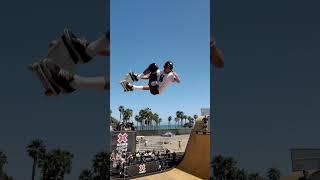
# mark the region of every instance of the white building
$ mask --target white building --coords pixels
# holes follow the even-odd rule
[[[210,108],[201,108],[201,116],[209,116],[210,114]]]
[[[320,149],[318,148],[301,148],[299,149],[291,149],[291,155],[292,167],[292,171],[311,170],[320,170]]]
[[[210,116],[210,108],[202,108],[200,109],[201,111],[201,116]],[[207,125],[208,127],[209,132],[210,130],[210,126],[211,122],[210,124],[211,118],[209,118]]]

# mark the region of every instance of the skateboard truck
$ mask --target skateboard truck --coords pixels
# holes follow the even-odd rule
[[[122,81],[120,81],[120,83],[124,90],[124,92],[130,91],[131,90],[127,89],[126,85],[129,83],[135,82],[134,81],[134,80],[132,76],[129,74],[133,71],[131,71],[127,74],[126,74]]]

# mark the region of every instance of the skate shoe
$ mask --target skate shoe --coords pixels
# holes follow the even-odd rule
[[[59,87],[55,85],[55,83],[48,77],[46,75],[43,68],[39,63],[35,63],[31,64],[27,67],[32,71],[33,71],[42,83],[42,84],[45,89],[45,95],[48,96],[54,96],[60,94],[61,91]]]
[[[61,68],[60,67],[60,66],[53,62],[47,59],[46,59],[39,65],[42,65],[45,72],[55,85],[59,87],[62,91],[66,93],[70,93],[76,90],[76,89],[73,88],[70,83],[74,80],[73,75],[73,74]]]
[[[83,38],[84,39],[81,39],[75,36],[70,30],[66,29],[65,29],[63,34],[62,39],[68,50],[71,56],[75,63],[76,64],[80,63],[81,64],[89,62],[92,58],[86,53],[86,49],[89,44],[89,42]]]
[[[125,91],[133,91],[133,85],[127,82],[124,82],[125,86]]]
[[[129,72],[129,74],[133,82],[136,81],[138,81],[138,76],[137,78],[138,75],[132,72]]]

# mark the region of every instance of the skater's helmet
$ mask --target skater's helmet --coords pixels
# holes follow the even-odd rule
[[[169,67],[172,71],[173,67],[173,62],[172,61],[168,61],[164,64],[164,68],[167,67]]]
[[[156,72],[158,69],[158,65],[155,63],[153,63],[149,65],[148,69],[152,72]]]

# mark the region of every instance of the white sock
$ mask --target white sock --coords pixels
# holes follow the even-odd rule
[[[74,79],[71,83],[71,86],[76,89],[94,89],[105,90],[105,85],[106,81],[104,77],[83,77],[76,75],[74,75]]]
[[[143,90],[143,86],[141,86],[133,85],[133,89],[136,90]]]

